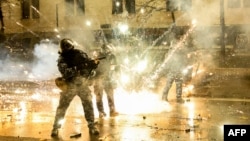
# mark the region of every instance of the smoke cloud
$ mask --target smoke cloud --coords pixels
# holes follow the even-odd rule
[[[21,59],[15,58],[13,56],[11,51],[7,58],[0,60],[1,65],[0,70],[1,68],[0,75],[0,79],[3,80],[13,80],[11,81],[18,80],[49,80],[54,78],[58,76],[59,72],[57,68],[58,49],[58,45],[53,43],[49,41],[42,40],[40,43],[35,45],[34,48],[33,55],[35,59],[32,61],[21,61]],[[25,53],[23,52],[19,52],[19,54]]]
[[[30,77],[31,77],[37,80],[47,80],[52,79],[59,75],[59,72],[57,68],[58,49],[58,45],[51,42],[40,41],[42,42],[40,44],[36,44],[34,48],[34,54],[36,58],[36,61],[33,62],[33,65],[31,71]]]

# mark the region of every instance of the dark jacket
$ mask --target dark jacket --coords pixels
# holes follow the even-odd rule
[[[95,61],[88,57],[88,55],[84,52],[80,50],[76,49],[72,49],[72,50],[65,52],[59,53],[60,55],[58,59],[58,65],[57,63],[58,68],[61,73],[63,78],[67,81],[69,82],[73,80],[77,77],[80,76],[88,78],[92,70],[97,68],[98,64],[95,63]]]

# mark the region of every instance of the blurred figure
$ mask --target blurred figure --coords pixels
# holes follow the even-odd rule
[[[175,82],[176,86],[176,101],[179,103],[184,103],[184,101],[182,98],[182,90],[183,80],[185,75],[183,71],[188,67],[189,63],[188,61],[187,48],[185,48],[181,42],[177,43],[176,41],[176,43],[171,46],[173,46],[166,55],[166,59],[164,65],[164,71],[166,75],[167,78],[165,87],[164,87],[162,95],[162,100],[168,101],[168,97],[169,91],[172,86],[173,82]]]
[[[74,48],[74,42],[70,39],[62,39],[60,42],[60,48],[58,61],[57,65],[62,77],[55,80],[57,81],[63,81],[63,83],[57,82],[55,84],[65,84],[66,86],[61,90],[59,104],[57,108],[54,122],[53,127],[51,134],[52,137],[58,137],[58,130],[61,126],[60,122],[64,118],[66,111],[70,104],[70,103],[76,95],[80,97],[82,104],[86,121],[87,121],[90,134],[95,134],[96,136],[99,132],[95,125],[94,120],[94,113],[92,99],[91,91],[88,86],[89,86],[89,82],[88,78],[92,70],[97,68],[99,62],[91,59],[90,59],[86,53],[80,50]]]
[[[4,31],[5,26],[4,23],[3,16],[2,7],[0,3],[0,17],[1,27],[1,31]]]
[[[11,47],[7,45],[4,43],[0,43],[0,60],[3,61],[7,59],[11,51]]]
[[[116,86],[116,82],[114,76],[116,72],[117,68],[117,63],[116,56],[111,52],[111,48],[108,45],[104,44],[101,46],[101,50],[100,52],[96,52],[95,57],[96,58],[100,58],[105,57],[105,59],[100,61],[98,68],[95,70],[96,72],[94,79],[93,88],[94,86],[94,92],[96,96],[96,100],[97,108],[99,113],[99,117],[101,118],[107,115],[104,110],[103,101],[103,96],[104,92],[106,93],[107,97],[110,115],[110,116],[114,116],[118,115],[118,113],[115,108],[114,95],[114,90]]]
[[[5,67],[6,69],[5,63],[7,59],[8,59],[11,52],[11,47],[7,45],[4,43],[0,43],[0,68],[1,72]]]

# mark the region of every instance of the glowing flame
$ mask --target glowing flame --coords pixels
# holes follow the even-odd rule
[[[185,86],[183,89],[183,93],[190,94],[191,94],[194,88],[194,85],[190,85],[192,84]]]
[[[124,61],[125,64],[129,64],[129,59],[127,58],[125,58]]]
[[[54,93],[58,94],[62,91],[58,88],[53,88],[52,91]]]
[[[146,113],[159,113],[165,111],[169,111],[171,110],[171,106],[166,102],[164,102],[161,100],[161,96],[145,90],[144,91],[134,92],[128,92],[123,89],[119,88],[118,87],[115,91],[115,102],[116,108],[119,113],[128,114],[133,114],[131,115]]]
[[[142,60],[144,61],[139,62],[137,66],[136,65],[136,70],[137,72],[141,72],[145,70],[147,66],[147,60]]]
[[[42,95],[40,93],[36,93],[31,96],[31,98],[35,100],[39,100],[38,101],[42,99]]]
[[[121,33],[126,33],[127,32],[129,27],[128,26],[127,24],[119,24],[118,27]]]
[[[17,89],[15,91],[16,94],[25,94],[27,92],[25,90]]]
[[[188,122],[189,125],[192,126],[194,125],[194,120],[193,120],[195,116],[194,112],[195,110],[195,106],[193,102],[188,102],[190,103],[185,103],[185,107],[187,107],[188,111],[188,117],[190,120]]]
[[[124,73],[122,73],[120,78],[122,83],[126,84],[130,81],[129,77],[130,76]]]

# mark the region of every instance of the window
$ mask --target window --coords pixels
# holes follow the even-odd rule
[[[126,0],[126,6],[125,4],[126,10],[127,10],[129,14],[133,14],[136,13],[135,10],[135,0]]]
[[[76,0],[77,10],[77,14],[80,15],[85,13],[85,7],[84,0]]]
[[[112,0],[112,14],[121,14],[123,11],[123,0]]]
[[[189,11],[191,9],[192,5],[192,0],[166,0],[166,5],[167,11],[175,11],[179,10],[184,11]]]
[[[243,6],[246,7],[250,7],[250,0],[243,0]]]
[[[38,12],[39,10],[39,0],[22,0],[22,18],[25,19],[36,19],[40,18],[40,16]]]
[[[121,14],[123,11],[123,0],[112,0],[112,14]],[[135,0],[125,0],[125,7],[127,11],[129,14],[133,14],[136,13],[135,10]]]
[[[228,0],[228,8],[240,8],[241,4],[241,0]]]
[[[36,18],[35,19],[40,17],[38,12],[39,10],[39,0],[31,0],[32,10],[32,18]]]
[[[4,29],[4,25],[3,16],[1,5],[0,7],[0,18],[1,26],[1,30]]]
[[[167,11],[175,11],[179,8],[177,8],[178,6],[176,1],[172,0],[166,0],[166,5]]]
[[[65,2],[66,6],[65,4],[66,10],[66,16],[82,15],[85,13],[85,5],[84,0],[65,0],[66,4]]]

